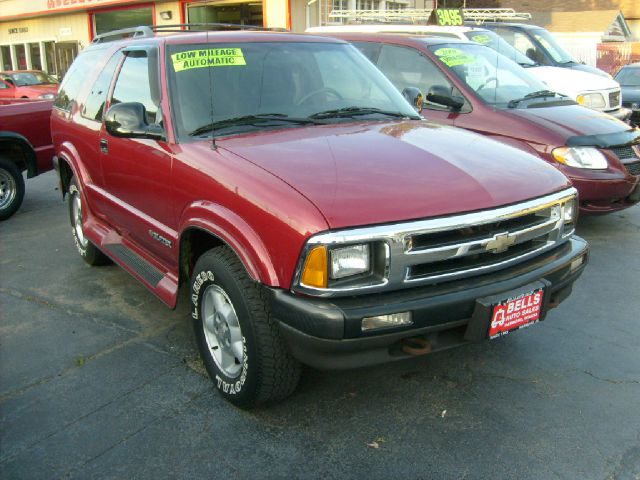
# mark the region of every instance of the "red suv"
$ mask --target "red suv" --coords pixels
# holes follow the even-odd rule
[[[475,134],[421,120],[392,84],[350,44],[335,39],[270,32],[195,32],[156,36],[150,28],[139,28],[132,39],[111,41],[102,35],[77,58],[63,82],[52,116],[52,129],[62,190],[68,197],[73,237],[81,256],[92,266],[114,260],[171,307],[175,307],[180,283],[189,281],[195,336],[205,365],[219,392],[232,403],[246,407],[289,395],[298,383],[301,362],[320,368],[348,368],[406,358],[470,341],[495,338],[543,319],[546,313],[566,298],[587,260],[587,243],[573,235],[577,211],[576,192],[561,173],[534,157]]]

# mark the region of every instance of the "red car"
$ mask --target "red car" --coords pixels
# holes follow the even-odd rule
[[[156,35],[147,27],[130,32],[134,37],[122,41],[123,32],[100,36],[78,56],[62,83],[52,116],[52,133],[63,194],[68,196],[72,236],[82,258],[92,266],[114,260],[172,308],[176,305],[180,284],[190,284],[191,315],[202,359],[219,393],[234,404],[246,407],[287,396],[296,388],[302,363],[322,368],[347,368],[403,359],[467,342],[496,337],[537,322],[568,296],[587,259],[587,243],[573,235],[577,212],[576,192],[561,173],[533,156],[472,133],[422,120],[390,82],[349,43],[327,38],[268,32],[197,32]]]
[[[25,186],[22,172],[26,170],[28,179],[52,169],[53,148],[50,130],[50,121],[52,102],[47,100],[6,100],[0,99],[0,220],[5,220],[15,213],[21,205],[25,191]]]
[[[0,72],[0,98],[20,98],[43,99],[52,100],[57,93],[59,85],[56,80],[45,73],[45,72],[33,70],[21,70],[19,71],[6,71]]]
[[[562,171],[579,191],[581,213],[591,214],[608,213],[632,206],[640,200],[640,131],[608,115],[582,107],[567,98],[552,92],[513,61],[480,44],[452,39],[388,34],[330,33],[332,37],[348,40],[359,48],[392,82],[401,91],[410,87],[425,93],[422,114],[429,119],[473,131],[536,155]]]

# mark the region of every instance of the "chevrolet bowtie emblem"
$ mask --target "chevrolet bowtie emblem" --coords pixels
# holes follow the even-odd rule
[[[502,234],[498,234],[493,237],[493,239],[488,242],[485,247],[486,251],[494,253],[501,253],[507,250],[511,246],[515,244],[516,240],[515,236],[511,236],[507,233]]]

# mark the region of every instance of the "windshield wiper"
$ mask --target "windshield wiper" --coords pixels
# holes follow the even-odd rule
[[[268,114],[248,115],[230,118],[211,123],[201,126],[189,133],[190,136],[197,136],[217,130],[235,126],[254,125],[263,123],[276,122],[300,124],[320,124],[321,122],[308,118],[294,118],[282,113],[270,113]]]
[[[536,98],[555,97],[557,95],[561,96],[566,97],[566,95],[559,94],[555,92],[548,90],[542,90],[534,92],[528,94],[523,97],[518,99],[514,99],[508,102],[508,108],[514,108],[522,101],[531,99]]]
[[[339,118],[352,117],[360,115],[370,115],[375,114],[399,118],[405,118],[418,119],[418,116],[413,117],[401,112],[389,111],[371,107],[362,107],[353,106],[335,109],[318,112],[309,116],[310,119]]]

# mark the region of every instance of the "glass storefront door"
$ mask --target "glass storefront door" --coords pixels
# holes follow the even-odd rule
[[[263,20],[262,2],[256,2],[230,3],[222,1],[220,2],[212,2],[204,5],[200,4],[187,5],[187,19],[188,23],[227,23],[241,25],[246,25],[263,26]]]

